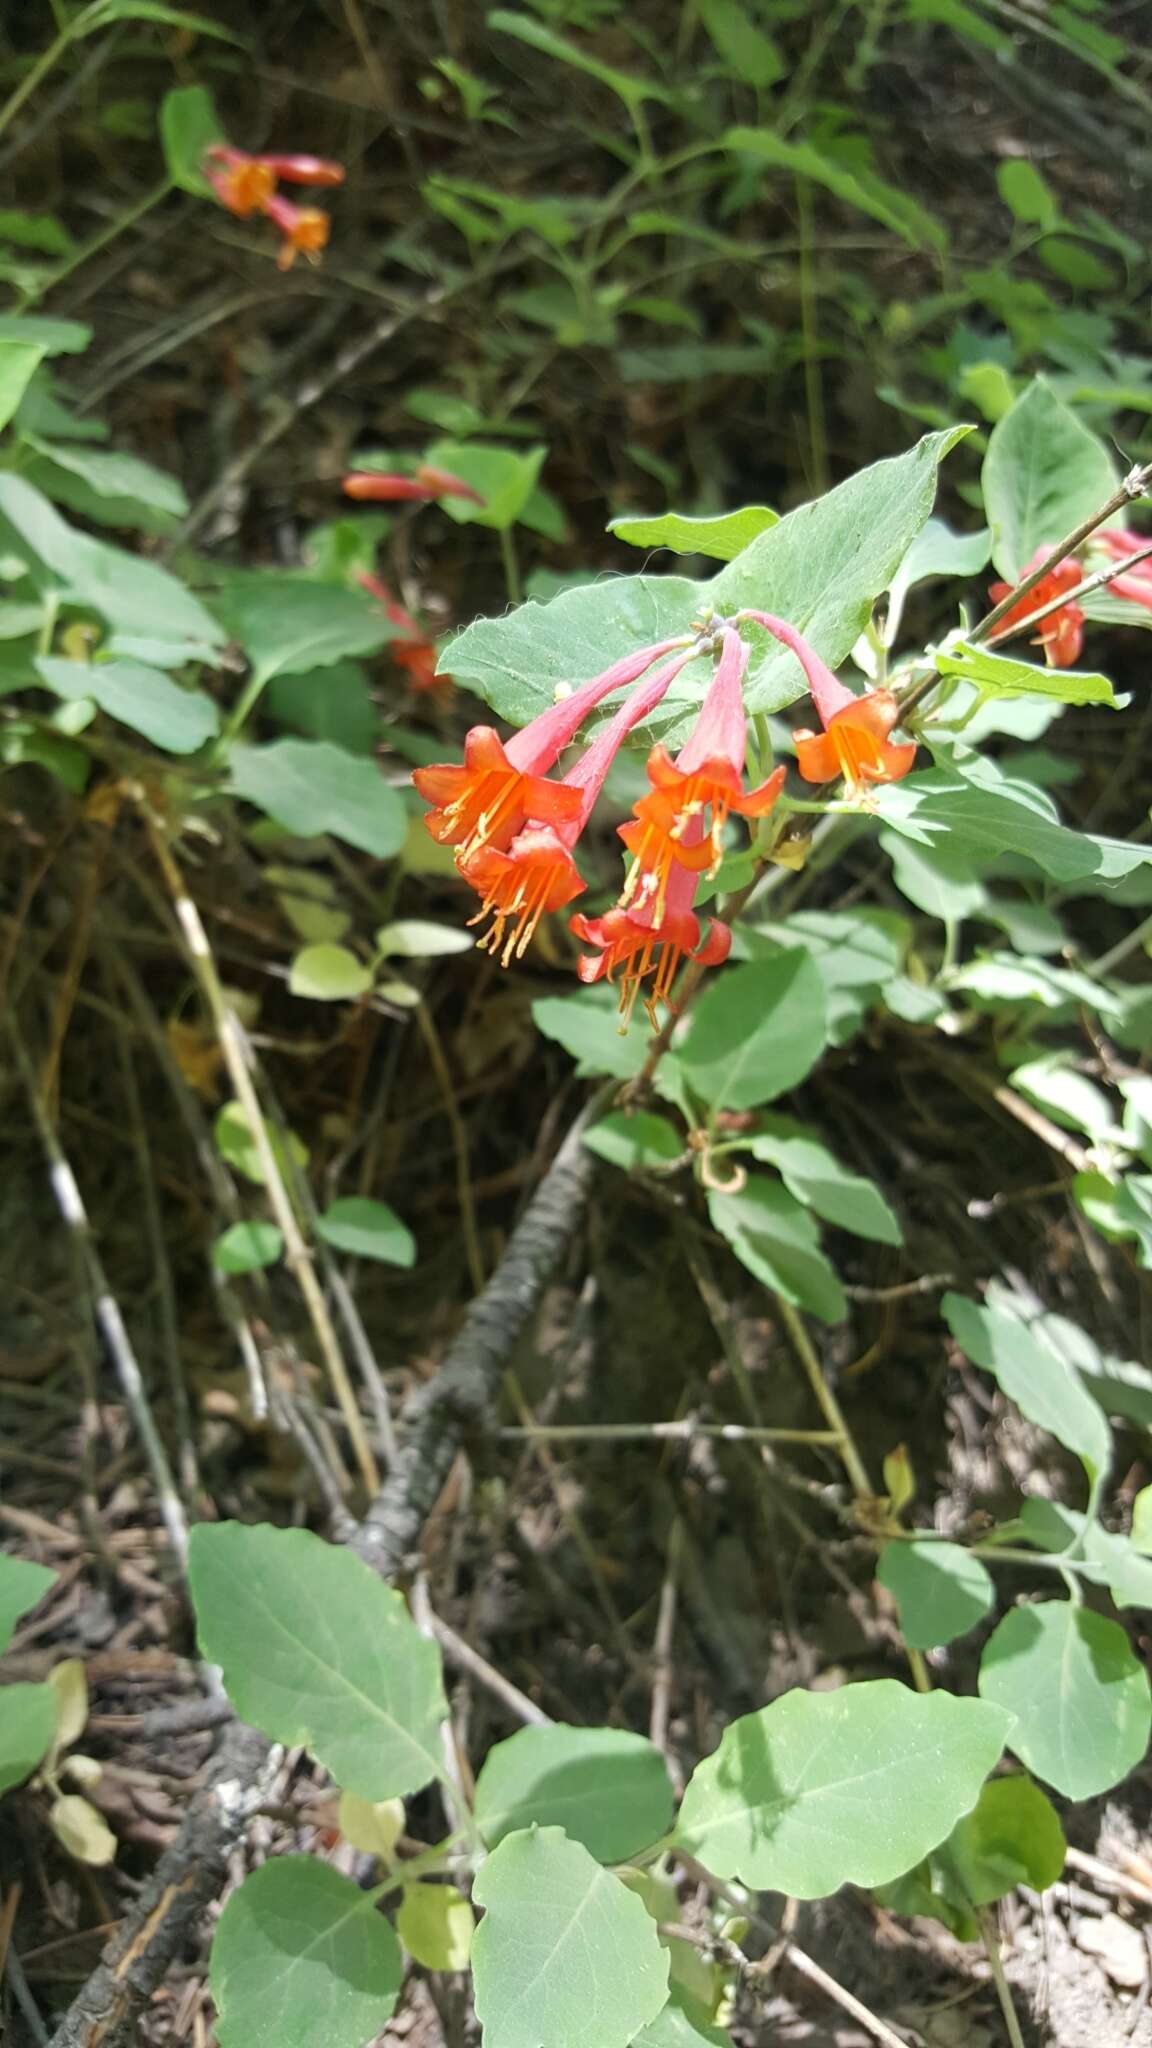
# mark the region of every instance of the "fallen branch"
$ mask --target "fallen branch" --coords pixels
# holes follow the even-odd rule
[[[425,1524],[464,1442],[490,1426],[508,1359],[582,1216],[596,1163],[582,1142],[583,1128],[604,1104],[601,1092],[577,1118],[510,1239],[503,1260],[467,1315],[437,1374],[406,1404],[403,1443],[397,1463],[362,1523],[349,1531],[351,1545],[383,1576],[394,1575],[416,1551]],[[233,1720],[175,1838],[55,2032],[50,2048],[117,2048],[136,2039],[136,2021],[176,1957],[197,1939],[203,1910],[219,1895],[231,1857],[281,1760],[281,1753],[255,1731]]]

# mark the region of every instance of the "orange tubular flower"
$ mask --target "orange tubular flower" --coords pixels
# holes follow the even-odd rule
[[[217,143],[205,153],[203,173],[222,206],[241,219],[263,210],[275,192],[276,172],[270,159]]]
[[[1033,644],[1043,645],[1047,664],[1058,669],[1074,666],[1082,650],[1085,616],[1079,604],[1070,601],[1039,622]],[[1083,578],[1081,564],[1073,559],[1064,559],[1000,619],[996,629],[998,634],[1024,622],[1035,612],[1057,597],[1078,587]],[[989,595],[995,605],[1010,595],[1015,585],[1000,581],[991,585]],[[1046,545],[1038,549],[1021,573],[1020,580],[1030,574],[1052,550]]]
[[[261,210],[280,231],[283,238],[278,258],[278,267],[282,270],[291,269],[298,253],[304,253],[310,261],[316,262],[327,244],[330,232],[330,216],[319,208],[298,206],[292,201],[275,194],[264,202]]]
[[[850,796],[865,796],[868,786],[902,779],[914,766],[916,744],[893,742],[888,738],[900,715],[894,695],[883,688],[857,695],[841,684],[793,626],[765,612],[749,609],[740,615],[756,622],[793,651],[804,669],[812,699],[824,730],[821,734],[803,728],[793,733],[799,771],[803,779],[815,784],[844,779]]]
[[[342,483],[344,494],[358,501],[398,502],[405,501],[431,502],[446,496],[459,496],[481,505],[486,502],[470,485],[452,473],[421,464],[412,476],[396,473],[372,471],[354,471],[345,476]]]
[[[333,188],[343,184],[345,177],[345,167],[338,162],[304,154],[286,155],[271,154],[260,157],[258,161],[269,168],[274,178],[320,188]]]
[[[432,807],[424,820],[434,840],[457,847],[457,864],[462,867],[486,847],[504,851],[528,820],[557,825],[574,817],[580,809],[580,789],[547,780],[547,773],[576,735],[587,714],[615,690],[635,683],[660,657],[685,643],[670,639],[629,655],[576,691],[558,700],[504,744],[492,727],[474,727],[466,734],[464,765],[436,764],[413,771],[413,782]]]
[[[672,1012],[672,989],[682,963],[688,957],[701,966],[717,966],[729,955],[731,931],[720,919],[713,919],[701,944],[702,924],[691,907],[701,876],[692,867],[676,862],[664,881],[662,907],[658,915],[656,886],[643,888],[631,909],[621,903],[597,919],[576,913],[569,924],[577,938],[599,951],[579,957],[577,969],[581,982],[592,983],[605,978],[620,985],[621,1030],[627,1030],[642,984],[650,974],[654,975],[644,1006],[655,1029],[661,1002]],[[708,843],[699,816],[690,820],[684,835],[688,845]]]
[[[652,895],[656,922],[662,922],[670,875],[675,867],[714,873],[721,859],[723,829],[730,811],[751,819],[761,817],[774,807],[786,774],[780,767],[759,788],[745,793],[742,783],[747,737],[742,691],[749,651],[732,625],[722,628],[722,654],[692,734],[674,763],[664,746],[654,747],[647,761],[651,792],[633,807],[636,821],[621,828],[621,836],[635,858],[620,904],[622,910],[646,890]],[[710,812],[708,831],[693,829]]]
[[[577,799],[568,811],[545,823],[533,817],[503,851],[491,845],[457,861],[462,873],[483,898],[473,924],[491,916],[492,924],[479,945],[501,955],[501,964],[508,967],[513,957],[522,957],[543,914],[560,909],[586,888],[571,852],[587,822],[619,747],[630,731],[654,709],[695,650],[690,646],[639,687],[621,706],[602,734],[587,748],[560,785],[549,785],[553,799],[561,794]]]

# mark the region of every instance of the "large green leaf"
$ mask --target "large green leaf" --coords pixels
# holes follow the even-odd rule
[[[243,577],[229,584],[216,602],[220,615],[248,656],[255,680],[264,685],[276,675],[322,669],[349,657],[373,652],[395,637],[397,629],[388,619],[382,607],[365,593],[305,577],[270,573]]]
[[[795,1120],[780,1116],[765,1116],[745,1142],[754,1157],[776,1168],[792,1196],[824,1219],[856,1235],[897,1246],[903,1241],[897,1216],[873,1182],[848,1170],[823,1144],[813,1130]]]
[[[328,832],[378,858],[390,858],[404,843],[408,818],[400,794],[385,784],[374,761],[347,752],[327,742],[284,739],[261,747],[234,745],[229,756],[233,789],[291,832],[304,838]]]
[[[675,1838],[717,1876],[801,1898],[822,1897],[849,1881],[871,1886],[889,1882],[921,1860],[975,1803],[982,1783],[1000,1756],[1011,1719],[984,1703],[938,1691],[924,1696],[888,1679],[847,1685],[826,1694],[791,1690],[769,1706],[729,1724],[716,1751],[696,1768],[685,1794]]]
[[[19,476],[3,472],[0,476],[0,536],[19,557],[30,556],[50,574],[46,580],[63,590],[69,602],[89,606],[117,629],[136,635],[154,635],[157,640],[211,647],[224,643],[226,633],[199,601],[175,577],[153,563],[83,533],[68,524],[41,493]]]
[[[58,1574],[46,1566],[6,1555],[0,1555],[0,1654],[6,1649],[13,1636],[16,1620],[25,1612],[37,1605],[56,1581]]]
[[[1084,1461],[1095,1491],[1107,1473],[1111,1459],[1111,1433],[1101,1409],[1084,1387],[1074,1366],[1032,1336],[1024,1322],[950,1291],[943,1299],[942,1311],[959,1346],[973,1362],[992,1373],[1002,1389],[1028,1419],[1049,1432]]]
[[[210,1970],[220,2048],[359,2048],[383,2029],[396,2004],[405,1970],[396,1936],[373,1896],[315,1856],[275,1857],[248,1875],[226,1903],[213,1939]]]
[[[1004,854],[1025,856],[1054,879],[1066,884],[1095,874],[1103,881],[1116,880],[1147,860],[1146,848],[1117,846],[1094,835],[1073,831],[1060,822],[1049,799],[1033,785],[1013,780],[992,760],[967,756],[944,767],[913,775],[876,793],[874,804],[888,828],[929,847],[943,840],[964,859],[974,861]]]
[[[616,1864],[648,1847],[669,1830],[673,1814],[673,1795],[664,1758],[646,1738],[625,1730],[558,1725],[526,1728],[490,1749],[476,1784],[475,1815],[485,1842],[494,1849],[507,1835],[534,1825],[559,1827],[601,1863]]]
[[[0,429],[6,427],[19,406],[29,383],[44,356],[43,347],[28,342],[0,339]]]
[[[885,1544],[877,1560],[877,1580],[896,1599],[902,1635],[909,1648],[924,1649],[945,1645],[971,1629],[988,1613],[994,1602],[994,1586],[985,1565],[973,1552],[951,1542],[927,1539],[916,1542],[893,1540]]]
[[[51,1684],[18,1683],[0,1687],[0,1794],[25,1780],[41,1761],[52,1742],[56,1727],[57,1695]]]
[[[91,700],[110,716],[140,733],[166,751],[181,755],[193,753],[219,731],[217,705],[203,692],[182,687],[161,670],[126,660],[86,663],[55,657],[42,657],[35,660],[36,671],[47,688],[66,701]]]
[[[454,640],[443,656],[443,668],[475,691],[513,724],[521,725],[552,703],[557,684],[572,686],[603,671],[631,648],[681,633],[714,609],[729,613],[750,605],[789,619],[832,667],[846,658],[933,506],[939,461],[968,429],[956,428],[926,436],[907,454],[875,464],[816,501],[792,511],[750,544],[710,583],[675,577],[634,577],[601,581],[559,595],[546,605],[527,604],[504,618],[476,621]],[[796,658],[758,628],[750,628],[749,707],[756,711],[776,711],[803,695],[808,687]],[[686,707],[698,702],[709,670],[700,662],[683,673],[650,728],[667,735],[683,728]]]
[[[560,1044],[578,1063],[578,1076],[603,1075],[624,1079],[634,1078],[644,1064],[647,1048],[645,1032],[635,1028],[626,1033],[621,1032],[617,991],[605,987],[585,988],[570,996],[543,998],[532,1004],[533,1019],[542,1035]]]
[[[980,1695],[1016,1716],[1008,1737],[1009,1746],[1031,1770],[1073,1800],[1085,1799],[1105,1791],[1121,1781],[1144,1757],[1152,1721],[1148,1674],[1133,1654],[1121,1626],[1071,1601],[1056,1600],[1016,1608],[1001,1621],[984,1650],[979,1679]]]
[[[190,1542],[189,1579],[201,1647],[210,1660],[221,1665],[226,1689],[239,1714],[274,1740],[306,1747],[346,1789],[374,1802],[419,1789],[441,1774],[440,1726],[446,1712],[438,1650],[414,1625],[403,1600],[350,1551],[326,1543],[306,1531],[226,1523],[196,1527]]]
[[[1056,395],[1043,378],[1035,378],[991,433],[982,476],[986,515],[993,534],[993,561],[1003,577],[1016,578],[1040,548],[1054,546],[1105,502],[1116,489],[1117,467],[1105,445]]]
[[[764,532],[779,523],[780,515],[764,506],[748,506],[730,513],[713,516],[687,516],[674,512],[650,516],[626,515],[610,520],[607,530],[620,540],[638,548],[666,548],[677,554],[688,555],[699,554],[726,562],[732,560]]]
[[[888,983],[900,972],[911,938],[910,920],[896,913],[871,908],[848,912],[798,911],[781,923],[769,922],[761,927],[741,925],[736,928],[735,944],[753,957],[783,947],[798,947],[807,953],[823,984],[825,1027],[828,1043],[842,1045],[860,1029],[869,1010],[878,1004]]]
[[[695,1006],[678,1053],[690,1086],[711,1109],[741,1110],[759,1106],[794,1088],[811,1070],[826,1046],[823,986],[818,971],[803,946],[737,967],[709,985]]]
[[[474,1899],[485,1909],[472,1948],[476,2010],[488,2048],[624,2048],[667,2001],[669,1959],[642,1901],[558,1827],[545,1826],[510,1834],[482,1866],[474,1885]]]
[[[708,1199],[710,1219],[746,1268],[776,1293],[828,1323],[842,1321],[846,1314],[846,1301],[836,1273],[819,1248],[819,1234],[808,1213],[781,1185],[763,1175],[749,1175],[743,1188],[733,1193],[711,1192]]]

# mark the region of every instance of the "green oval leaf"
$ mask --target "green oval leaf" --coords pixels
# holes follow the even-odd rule
[[[664,1759],[647,1739],[629,1731],[606,1728],[584,1728],[559,1725],[526,1728],[491,1749],[476,1783],[475,1812],[478,1826],[489,1847],[494,1848],[507,1836],[532,1824],[560,1828],[601,1863],[617,1864],[651,1845],[669,1830],[673,1814],[673,1793]]]
[[[982,475],[985,510],[993,535],[993,560],[1002,577],[1016,578],[1040,547],[1052,547],[1105,502],[1115,490],[1117,478],[1114,460],[1102,441],[1056,395],[1042,378],[1035,378],[991,433]]]
[[[397,1931],[405,1948],[416,1962],[432,1971],[461,1971],[468,1968],[475,1925],[475,1918],[469,1901],[454,1885],[415,1883],[405,1887],[396,1922]]]
[[[38,657],[34,664],[44,686],[66,701],[91,700],[110,716],[140,733],[163,750],[180,755],[194,753],[219,731],[217,706],[205,693],[177,685],[164,671],[127,660],[86,663],[55,657]]]
[[[415,1262],[416,1244],[412,1234],[388,1205],[369,1197],[341,1197],[332,1202],[316,1224],[317,1234],[334,1247],[353,1256],[364,1257],[400,1267],[411,1267]]]
[[[1023,1774],[992,1779],[983,1787],[976,1807],[957,1824],[947,1845],[947,1854],[970,1900],[975,1904],[990,1904],[1024,1882],[1040,1892],[1058,1880],[1063,1868],[1067,1845],[1058,1815],[1042,1791]]]
[[[25,1780],[42,1760],[52,1744],[56,1727],[57,1694],[50,1684],[17,1683],[0,1688],[0,1794]]]
[[[225,1523],[193,1530],[189,1553],[189,1579],[202,1651],[222,1668],[227,1693],[241,1716],[276,1741],[304,1746],[348,1789],[373,1802],[420,1789],[441,1773],[440,1726],[446,1712],[438,1650],[414,1625],[403,1600],[350,1551],[327,1544],[307,1531]]]
[[[749,1175],[745,1186],[735,1193],[711,1192],[708,1198],[710,1220],[748,1270],[787,1300],[830,1323],[843,1320],[847,1312],[846,1300],[835,1270],[819,1248],[819,1233],[809,1214],[782,1186],[763,1175]]]
[[[403,1978],[403,1960],[395,1934],[371,1895],[316,1857],[292,1856],[275,1858],[251,1873],[231,1896],[221,1915],[211,1950],[211,1988],[217,2007],[219,2048],[355,2048],[375,2039],[394,2009]]]
[[[373,984],[373,972],[348,948],[328,941],[305,946],[292,960],[289,973],[289,990],[296,996],[313,1000],[332,1001],[357,998],[369,991]]]
[[[749,1109],[770,1101],[798,1084],[814,1066],[825,1046],[823,984],[817,968],[801,946],[736,968],[708,986],[693,1010],[678,1055],[691,1086],[712,1109]]]
[[[240,1274],[266,1268],[278,1262],[283,1250],[283,1235],[275,1224],[257,1219],[232,1225],[216,1239],[212,1252],[213,1262],[221,1272]]]
[[[699,554],[726,562],[736,557],[761,534],[778,523],[781,515],[764,506],[749,506],[723,515],[692,517],[673,512],[650,516],[628,515],[611,520],[606,530],[623,542],[640,548],[665,547],[678,554]]]
[[[200,84],[168,90],[161,103],[159,125],[166,166],[173,185],[200,198],[211,196],[211,189],[203,173],[204,155],[211,145],[223,139],[223,129],[209,91]]]
[[[286,739],[262,746],[235,745],[230,752],[232,786],[236,793],[254,804],[290,832],[304,839],[328,832],[379,859],[398,853],[406,838],[407,816],[401,795],[385,784],[374,762],[326,742]]]
[[[5,1555],[0,1555],[0,1654],[6,1649],[12,1638],[18,1618],[39,1603],[56,1581],[58,1574],[44,1565]]]
[[[474,1885],[474,1899],[486,1910],[473,1941],[475,2001],[487,2048],[625,2048],[666,2003],[669,1964],[655,1925],[640,1900],[557,1827],[535,1828],[509,1835],[482,1866]]]
[[[980,1695],[1015,1715],[1009,1745],[1031,1771],[1072,1799],[1089,1798],[1118,1784],[1145,1754],[1152,1720],[1148,1674],[1133,1655],[1125,1631],[1116,1623],[1069,1601],[1050,1601],[1016,1608],[1001,1621],[984,1650],[979,1679]]]
[[[993,1582],[983,1563],[972,1552],[950,1542],[929,1539],[919,1542],[890,1541],[880,1552],[875,1576],[897,1602],[901,1632],[908,1647],[921,1650],[945,1645],[975,1626],[989,1612],[995,1597]]]
[[[766,1708],[730,1724],[717,1750],[697,1767],[685,1794],[675,1838],[715,1875],[804,1899],[824,1896],[850,1881],[869,1886],[890,1882],[922,1859],[971,1807],[1003,1747],[1010,1716],[945,1692],[920,1695],[889,1679],[848,1685],[828,1694],[792,1690]]]
[[[626,1112],[610,1113],[583,1133],[583,1142],[588,1149],[611,1164],[629,1172],[637,1172],[674,1163],[684,1157],[685,1143],[675,1126],[663,1117],[646,1111]]]
[[[1071,1363],[1037,1341],[1018,1319],[951,1292],[943,1297],[942,1312],[961,1350],[976,1364],[991,1372],[1005,1393],[1028,1419],[1049,1432],[1067,1448],[1081,1457],[1096,1487],[1106,1475],[1111,1461],[1111,1436],[1107,1421]]]

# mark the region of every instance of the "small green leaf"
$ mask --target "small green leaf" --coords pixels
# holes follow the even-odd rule
[[[49,1808],[48,1819],[53,1831],[69,1854],[79,1861],[94,1867],[105,1867],[115,1859],[118,1843],[102,1814],[79,1794],[64,1794],[56,1797]]]
[[[1022,1535],[1052,1554],[1075,1548],[1084,1576],[1107,1587],[1117,1607],[1152,1608],[1152,1560],[1142,1555],[1132,1539],[1104,1529],[1099,1523],[1067,1507],[1039,1497],[1024,1501],[1018,1518]]]
[[[723,144],[734,153],[820,184],[849,207],[875,218],[915,249],[942,249],[947,239],[944,228],[905,192],[882,181],[875,174],[854,172],[808,143],[790,141],[768,128],[734,127],[722,136]]]
[[[239,1714],[274,1740],[305,1747],[344,1787],[373,1802],[420,1789],[441,1774],[440,1727],[446,1712],[438,1649],[414,1626],[403,1600],[349,1550],[330,1545],[306,1531],[225,1523],[194,1528],[189,1546],[189,1579],[201,1647],[208,1659],[221,1665],[226,1689]]]
[[[336,1199],[317,1220],[316,1231],[326,1242],[352,1256],[366,1257],[388,1264],[408,1268],[416,1262],[416,1244],[412,1234],[388,1205],[372,1198],[351,1196]]]
[[[1023,1882],[1041,1892],[1057,1881],[1063,1869],[1067,1846],[1058,1815],[1047,1798],[1029,1778],[1020,1774],[992,1779],[983,1788],[974,1810],[959,1821],[943,1851],[948,1857],[969,1899],[976,1905],[993,1903]]]
[[[945,1645],[974,1627],[991,1609],[995,1596],[992,1580],[980,1558],[955,1543],[929,1539],[913,1542],[895,1540],[885,1544],[879,1555],[876,1577],[897,1602],[901,1632],[909,1648],[921,1650]]]
[[[797,1085],[817,1062],[825,1046],[823,990],[819,973],[801,946],[734,969],[707,987],[693,1010],[678,1053],[690,1085],[712,1109],[747,1109],[769,1102]]]
[[[361,2048],[385,2026],[395,2006],[403,1978],[403,1961],[395,1934],[371,1895],[315,1856],[282,1856],[271,1859],[248,1876],[225,1904],[212,1943],[210,1975],[220,2048],[325,2048]]]
[[[664,1759],[646,1738],[624,1730],[557,1725],[525,1728],[491,1748],[476,1783],[475,1814],[483,1839],[493,1849],[507,1836],[534,1824],[561,1829],[600,1863],[617,1864],[649,1847],[669,1830],[673,1814],[673,1793]]]
[[[49,1684],[15,1683],[0,1688],[0,1794],[23,1782],[43,1759],[52,1744],[56,1719],[56,1695]]]
[[[611,988],[587,988],[571,996],[540,999],[532,1004],[532,1016],[540,1033],[558,1043],[578,1061],[577,1075],[604,1075],[629,1079],[640,1071],[646,1056],[645,1034],[635,1030],[626,1034],[621,1030],[617,995]]]
[[[30,465],[36,480],[51,498],[58,499],[86,516],[117,526],[134,524],[162,534],[171,531],[175,521],[189,510],[186,497],[180,482],[155,466],[129,454],[92,448],[85,444],[54,441],[26,432],[23,441],[43,460]]]
[[[869,1886],[889,1882],[921,1860],[972,1806],[1003,1748],[1010,1717],[979,1702],[939,1691],[922,1696],[889,1679],[847,1685],[826,1694],[792,1690],[759,1712],[742,1717],[727,1727],[718,1749],[697,1767],[685,1794],[675,1838],[715,1875],[803,1899],[825,1896],[847,1881]]]
[[[468,1968],[476,1919],[468,1900],[456,1886],[416,1882],[405,1887],[396,1920],[396,1930],[405,1948],[416,1962],[432,1971],[461,1971]]]
[[[626,2048],[667,2002],[669,1959],[643,1903],[558,1827],[535,1827],[508,1836],[479,1869],[473,1897],[485,1910],[473,1942],[474,2002],[488,2048]]]
[[[468,932],[453,926],[445,926],[428,920],[399,920],[379,928],[375,936],[380,955],[385,958],[394,957],[429,959],[450,955],[473,949],[476,943]]]
[[[828,1323],[842,1322],[847,1312],[845,1297],[835,1270],[819,1249],[819,1234],[809,1215],[781,1185],[763,1175],[750,1175],[744,1187],[736,1193],[711,1192],[708,1199],[709,1213],[714,1228],[725,1237],[744,1266],[773,1291]]]
[[[198,197],[208,197],[212,191],[203,173],[204,158],[209,147],[223,139],[223,130],[210,93],[204,86],[194,85],[168,90],[161,103],[159,122],[161,141],[168,174],[175,186]]]
[[[1145,1754],[1152,1720],[1148,1674],[1133,1655],[1124,1630],[1116,1623],[1069,1601],[1058,1600],[1017,1607],[1000,1622],[984,1650],[979,1679],[980,1695],[1016,1716],[1008,1737],[1009,1746],[1031,1770],[1073,1800],[1088,1799],[1118,1784]]]
[[[726,2029],[711,2024],[691,2011],[675,1990],[657,2017],[634,2037],[632,2048],[733,2048],[732,2038]]]
[[[466,442],[438,441],[425,452],[425,461],[433,467],[449,472],[471,486],[484,501],[481,505],[458,495],[446,494],[440,501],[443,510],[458,524],[475,524],[495,530],[506,530],[513,526],[527,507],[548,452],[546,446],[540,444],[520,453],[470,439]]]
[[[759,28],[738,0],[699,0],[699,12],[704,27],[717,52],[736,78],[759,90],[769,87],[787,74],[788,67],[776,43]]]
[[[213,1127],[215,1140],[222,1159],[237,1172],[258,1185],[265,1185],[265,1173],[255,1139],[242,1106],[234,1101],[225,1104],[217,1114]],[[293,1170],[307,1166],[309,1151],[295,1133],[286,1132],[283,1141],[273,1128],[268,1132],[272,1151],[284,1178],[291,1181]]]
[[[375,976],[348,948],[332,943],[317,943],[304,947],[292,960],[289,973],[289,990],[296,996],[313,1000],[332,1001],[358,998],[371,989]]]
[[[607,64],[582,47],[559,35],[534,17],[499,9],[487,14],[487,26],[491,30],[513,36],[553,59],[592,76],[611,90],[630,108],[640,105],[647,99],[670,103],[673,97],[667,90],[650,79],[637,77]]]
[[[126,660],[87,663],[55,657],[38,657],[34,665],[43,684],[59,697],[71,702],[91,700],[110,716],[138,732],[165,751],[181,755],[193,753],[215,736],[220,726],[216,706],[205,693],[180,686],[161,670]]]
[[[36,1563],[2,1554],[0,1558],[0,1654],[6,1649],[12,1638],[18,1618],[38,1604],[55,1583],[58,1575],[55,1571]]]
[[[43,358],[44,352],[42,347],[13,340],[0,340],[0,429],[7,426],[19,406],[30,381]]]
[[[275,890],[277,900],[297,935],[309,943],[335,942],[344,936],[352,923],[349,914],[339,907],[335,883],[329,875],[299,866],[266,866],[263,877]]]
[[[1018,221],[1047,228],[1055,225],[1058,219],[1058,207],[1052,192],[1041,174],[1026,157],[1003,160],[997,168],[997,184],[1001,198]]]
[[[1081,1381],[1074,1367],[1034,1339],[1024,1324],[1013,1317],[951,1292],[943,1297],[942,1312],[957,1343],[974,1363],[991,1372],[1005,1393],[1029,1420],[1048,1431],[1083,1460],[1096,1489],[1106,1476],[1111,1462],[1111,1436],[1105,1417]]]
[[[1046,667],[997,654],[983,648],[958,643],[945,651],[938,651],[933,658],[940,675],[962,677],[972,682],[983,696],[994,698],[1042,696],[1072,705],[1101,704],[1118,709],[1111,681],[1101,674]]]
[[[98,4],[83,9],[72,24],[71,35],[84,37],[118,21],[143,21],[176,28],[241,45],[244,39],[219,23],[201,15],[165,4],[163,0],[98,0]]]
[[[726,562],[736,557],[761,534],[779,523],[780,515],[764,506],[749,506],[730,513],[709,517],[686,516],[676,512],[650,516],[624,515],[609,522],[607,531],[623,542],[641,548],[664,547],[677,554],[689,555],[698,554]]]
[[[610,1113],[584,1132],[583,1141],[587,1148],[601,1158],[627,1172],[639,1172],[669,1165],[684,1158],[685,1144],[682,1136],[668,1120],[649,1111],[621,1112]]]
[[[986,514],[993,533],[993,559],[1002,577],[1016,578],[1042,546],[1052,546],[1107,501],[1116,488],[1116,467],[1106,445],[1060,400],[1041,377],[1031,382],[1007,415],[992,429],[982,477]]]
[[[234,745],[229,758],[234,791],[302,839],[328,832],[381,860],[397,853],[406,838],[407,816],[401,795],[384,782],[375,763],[325,742],[285,739],[261,747]]]
[[[212,1252],[213,1262],[220,1271],[237,1274],[263,1269],[276,1263],[283,1253],[283,1235],[276,1225],[268,1221],[253,1220],[233,1224],[216,1239]]]

